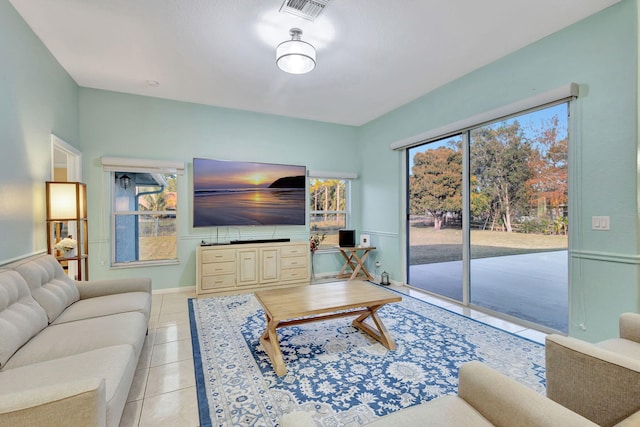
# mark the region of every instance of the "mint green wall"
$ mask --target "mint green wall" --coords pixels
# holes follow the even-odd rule
[[[84,172],[88,189],[90,254],[90,270],[92,278],[123,276],[143,276],[152,278],[154,289],[161,289],[195,285],[195,249],[201,240],[214,241],[218,230],[221,237],[229,235],[231,239],[286,237],[296,240],[307,240],[309,235],[307,227],[248,227],[192,228],[192,157],[306,165],[309,170],[349,172],[359,173],[360,168],[356,138],[357,128],[207,106],[91,89],[81,88],[79,97],[80,113],[80,138],[84,161]],[[187,167],[186,172],[179,180],[178,223],[178,253],[180,264],[176,265],[110,270],[110,204],[109,173],[103,171],[99,158],[103,156],[185,161]],[[327,260],[317,260],[316,268],[337,270],[338,253],[323,255]],[[360,218],[358,199],[353,205],[354,218]],[[360,183],[355,180],[353,191],[358,195]]]
[[[7,0],[0,0],[0,102],[0,208],[0,264],[39,251],[46,251],[45,210],[45,181],[51,179],[51,132],[74,146],[76,142],[78,125],[77,86],[26,24]]]
[[[638,49],[636,0],[623,0],[621,3],[440,88],[362,127],[359,131],[362,160],[362,227],[380,234],[385,243],[379,257],[394,279],[402,281],[405,238],[403,228],[404,178],[403,153],[389,150],[391,143],[572,82],[580,83],[580,96],[576,102],[572,122],[575,126],[571,139],[570,272],[570,334],[590,341],[617,335],[617,317],[624,311],[640,311],[638,237],[638,124],[637,107]],[[610,215],[611,232],[591,231],[592,215]],[[390,209],[380,209],[381,200],[385,200]],[[585,323],[586,331],[579,329],[580,323]]]

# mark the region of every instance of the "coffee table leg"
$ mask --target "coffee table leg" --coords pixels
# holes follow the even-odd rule
[[[286,372],[286,366],[283,359],[276,330],[279,322],[272,320],[267,315],[267,325],[265,330],[260,339],[260,341],[269,357],[271,361],[275,371],[278,376],[283,376]]]
[[[377,313],[377,311],[384,305],[378,305],[380,306],[368,307],[369,312],[363,314],[358,317],[352,322],[353,326],[363,331],[383,344],[388,350],[396,350],[396,345],[392,337],[382,322]],[[366,324],[363,322],[370,316],[377,328],[377,330]]]

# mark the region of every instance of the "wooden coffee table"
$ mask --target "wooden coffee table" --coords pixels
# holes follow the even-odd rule
[[[260,339],[261,343],[269,356],[277,375],[282,377],[286,372],[286,367],[282,355],[276,329],[283,327],[318,321],[350,316],[358,316],[351,324],[380,342],[390,350],[395,350],[396,346],[394,341],[376,312],[386,304],[401,301],[401,297],[393,293],[371,284],[360,281],[345,282],[321,284],[282,289],[259,291],[255,292],[255,296],[264,309],[266,317],[266,328]],[[370,317],[374,323],[375,328],[363,322]]]

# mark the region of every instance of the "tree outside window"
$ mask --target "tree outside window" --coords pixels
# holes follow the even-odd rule
[[[350,188],[349,181],[344,179],[318,178],[310,178],[309,183],[309,189],[310,195],[309,200],[310,224],[311,238],[319,236],[321,241],[318,249],[327,249],[338,245],[338,230],[348,228],[349,218],[349,192]]]

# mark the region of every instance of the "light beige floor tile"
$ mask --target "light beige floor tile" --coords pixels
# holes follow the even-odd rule
[[[139,369],[136,370],[127,400],[127,402],[131,402],[144,399],[144,398],[149,369]]]
[[[195,387],[187,388],[145,399],[140,419],[140,427],[176,426],[183,427],[191,427],[199,425],[199,421],[196,392]]]
[[[163,294],[164,300],[178,300],[182,299],[185,300],[190,298],[194,298],[196,296],[195,291],[191,290],[192,291],[177,292],[167,293]]]
[[[413,297],[440,307],[446,307],[454,305],[451,301],[446,300],[442,299],[426,294],[414,290],[410,290],[408,294]]]
[[[195,298],[195,293],[183,292],[181,293],[173,293],[165,294],[163,297],[163,305],[182,302],[186,303],[188,299],[193,298]]]
[[[188,313],[188,303],[186,299],[182,301],[178,300],[174,301],[164,301],[160,313],[161,316],[171,313]]]
[[[191,332],[189,324],[178,324],[165,327],[159,328],[157,330],[155,338],[155,345],[178,340],[189,339],[191,338]]]
[[[491,316],[487,316],[479,320],[482,322],[498,328],[512,333],[516,333],[522,331],[526,329],[524,326],[520,325],[501,319],[496,318]]]
[[[476,310],[454,304],[452,304],[441,307],[449,311],[469,317],[473,319],[482,319],[488,316],[486,315],[488,314],[480,312]]]
[[[152,311],[154,307],[160,307],[163,298],[163,294],[153,294],[152,297]]]
[[[161,314],[158,319],[158,327],[164,327],[181,324],[190,324],[189,314],[186,310],[181,312],[178,312],[165,314]]]
[[[180,340],[156,345],[154,348],[151,360],[150,366],[153,367],[165,364],[189,359],[193,359],[192,344],[190,339]]]
[[[160,314],[160,309],[158,308],[155,312],[152,308],[152,310],[149,317],[149,329],[156,329],[157,327]]]
[[[190,359],[157,366],[150,368],[146,387],[145,400],[150,396],[155,396],[195,385],[195,378],[193,360]]]
[[[162,295],[152,295],[151,312],[150,312],[152,317],[158,315],[161,309],[162,303]]]
[[[547,334],[543,332],[530,329],[526,329],[523,331],[521,331],[516,334],[523,337],[524,337],[536,342],[543,344],[545,343],[545,338]]]
[[[138,427],[143,404],[143,400],[137,400],[139,401],[130,402],[125,405],[122,417],[119,426],[122,427]]]
[[[150,329],[148,334],[145,340],[138,362],[136,369],[143,369],[149,367],[155,341],[155,338],[157,333],[155,329]]]

